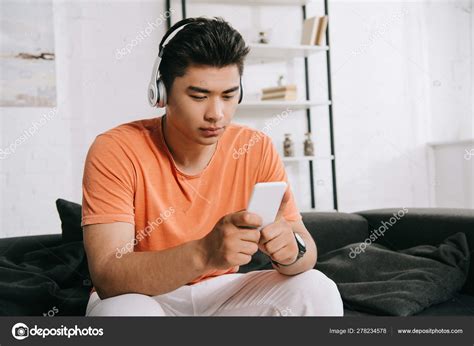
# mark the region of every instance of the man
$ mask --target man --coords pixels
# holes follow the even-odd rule
[[[258,182],[288,181],[284,167],[269,137],[261,132],[231,122],[242,94],[241,81],[244,59],[249,50],[240,34],[222,19],[191,18],[176,24],[168,31],[160,45],[159,75],[153,74],[149,97],[151,104],[166,105],[166,115],[157,118],[137,121],[119,126],[98,136],[90,148],[85,165],[83,184],[83,215],[84,241],[95,291],[91,294],[86,314],[90,316],[227,316],[231,315],[260,316],[290,315],[307,316],[341,316],[343,312],[341,297],[334,282],[314,268],[317,256],[316,245],[302,222],[291,191],[288,186],[275,222],[258,231],[262,221],[258,215],[245,211],[254,185]],[[259,249],[272,260],[274,269],[237,274],[239,266],[247,264]]]

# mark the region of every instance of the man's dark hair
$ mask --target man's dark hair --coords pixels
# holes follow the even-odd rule
[[[217,17],[211,19],[203,17],[187,18],[192,22],[187,25],[176,33],[176,35],[165,45],[160,66],[160,74],[163,81],[168,92],[170,91],[175,78],[180,77],[184,75],[188,66],[193,65],[205,65],[219,68],[226,67],[230,65],[237,65],[240,74],[242,77],[244,60],[249,51],[240,33],[229,25],[224,19]],[[173,25],[170,30],[179,25],[181,21]]]

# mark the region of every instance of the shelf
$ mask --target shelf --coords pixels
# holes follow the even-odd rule
[[[466,139],[449,141],[439,142],[431,142],[425,143],[429,146],[432,147],[443,146],[462,145],[468,145],[474,142],[474,138],[472,139]]]
[[[323,100],[313,101],[302,99],[295,101],[273,100],[261,101],[257,95],[247,95],[252,97],[244,97],[245,101],[237,107],[236,115],[257,118],[263,113],[263,117],[280,112],[283,116],[286,112],[306,110],[308,128],[310,125],[312,107],[328,107],[329,123],[329,139],[331,146],[331,155],[323,156],[282,158],[284,162],[310,162],[309,167],[311,190],[311,206],[316,206],[315,188],[313,179],[312,162],[318,160],[328,160],[331,166],[332,182],[333,210],[310,208],[300,212],[337,212],[337,195],[335,158],[333,150],[334,146],[333,127],[333,113],[331,100]],[[325,62],[327,74],[328,95],[331,95],[330,45],[329,39],[325,46],[309,45],[301,45],[298,41],[293,44],[281,44],[281,40],[276,39],[268,44],[256,43],[248,43],[250,50],[245,63],[256,66],[250,68],[259,68],[265,63],[269,63],[268,67],[273,67],[279,70],[284,65],[304,62],[306,93],[310,82],[308,64],[314,60],[319,63]],[[198,4],[245,6],[250,6],[259,11],[259,6],[300,6],[303,11],[303,20],[307,18],[307,4],[316,4],[316,0],[182,0],[182,17],[186,19],[186,4]],[[324,14],[328,16],[328,1],[323,1]],[[281,27],[289,28],[284,19],[277,22]],[[166,7],[169,12],[171,1],[166,1]],[[315,58],[308,60],[309,56]],[[301,99],[305,94],[300,94]],[[321,1],[317,0],[318,6]],[[303,27],[303,23],[299,29]]]
[[[298,110],[307,109],[312,107],[327,106],[331,104],[331,102],[327,100],[325,101],[254,101],[244,102],[238,106],[237,110],[243,110],[260,109],[258,110],[267,109],[271,110],[278,109],[284,109],[288,108],[292,110]]]
[[[279,45],[271,44],[249,43],[250,51],[246,62],[252,64],[269,62],[286,61],[295,58],[301,58],[308,57],[311,55],[327,51],[329,48],[328,46],[306,45]]]
[[[301,6],[309,4],[314,2],[314,0],[229,0],[225,1],[219,0],[187,0],[188,3],[206,3],[224,5],[244,5],[248,6],[249,5],[253,6],[270,5],[296,5]]]
[[[306,208],[308,209],[303,209],[299,210],[300,213],[304,213],[319,212],[338,212],[337,210],[333,209],[328,209],[310,208]]]
[[[333,154],[328,156],[304,156],[286,157],[282,157],[282,161],[285,162],[296,162],[307,161],[333,160],[334,158]]]

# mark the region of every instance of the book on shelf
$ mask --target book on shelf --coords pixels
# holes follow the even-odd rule
[[[319,18],[319,22],[317,32],[315,43],[317,45],[321,45],[324,43],[324,39],[326,35],[327,28],[328,22],[328,18],[327,16],[323,16]]]
[[[262,95],[261,101],[262,100],[285,100],[292,101],[296,100],[297,96],[296,92],[284,92],[282,93],[276,93],[266,94]]]
[[[265,88],[262,89],[262,93],[265,94],[275,92],[296,91],[297,88],[295,84],[288,84],[290,85],[285,85],[273,87]]]
[[[318,18],[319,17],[316,16],[305,19],[303,26],[301,42],[302,45],[311,45],[315,43],[316,38],[318,23]]]
[[[309,18],[304,21],[303,26],[301,41],[301,45],[321,45],[323,44],[328,22],[328,16],[315,16]]]
[[[261,100],[296,100],[297,96],[297,92],[296,85],[292,84],[290,85],[280,86],[262,89],[262,95]]]

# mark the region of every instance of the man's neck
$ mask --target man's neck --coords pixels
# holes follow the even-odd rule
[[[184,173],[192,175],[197,174],[204,170],[210,161],[217,147],[217,143],[210,146],[197,144],[189,140],[187,136],[181,132],[170,123],[169,123],[166,114],[163,117],[162,127],[164,140],[178,168]]]

